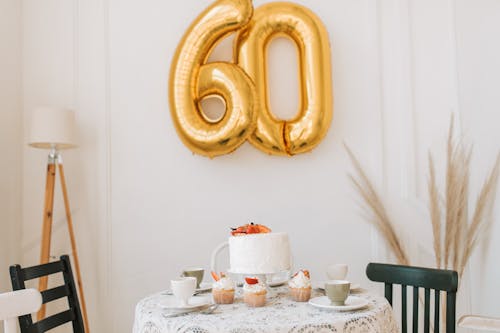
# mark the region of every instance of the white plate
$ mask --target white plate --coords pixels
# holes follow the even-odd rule
[[[327,296],[322,296],[320,297],[316,297],[309,300],[309,304],[310,304],[316,307],[338,311],[351,311],[361,309],[365,307],[369,304],[368,300],[360,297],[354,296],[349,296],[346,300],[345,305],[339,306],[330,304],[332,303]]]
[[[201,282],[200,284],[200,288],[197,288],[196,291],[198,293],[206,292],[211,290],[212,288],[212,284],[208,282]]]
[[[206,296],[195,296],[190,298],[187,306],[181,306],[179,300],[174,296],[165,296],[159,304],[160,308],[171,310],[195,310],[203,307],[211,303],[211,298]]]
[[[313,283],[313,288],[316,289],[324,290],[324,286],[326,281],[321,281],[319,282]],[[361,286],[359,284],[355,283],[351,283],[350,287],[350,291],[354,292],[360,290],[361,288]]]

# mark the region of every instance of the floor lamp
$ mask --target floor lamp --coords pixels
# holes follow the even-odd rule
[[[62,161],[61,150],[68,149],[76,147],[75,132],[75,120],[74,113],[66,109],[48,108],[45,107],[34,110],[32,118],[30,138],[29,145],[35,148],[48,149],[49,151],[47,169],[42,234],[40,264],[49,263],[50,255],[52,225],[56,171],[58,169],[60,177],[70,241],[71,245],[82,312],[86,332],[89,332],[88,321],[84,294],[73,226],[67,191],[63,165]],[[48,282],[47,277],[42,277],[39,281],[39,291],[46,291]],[[45,318],[45,306],[43,306],[38,313],[38,320]]]

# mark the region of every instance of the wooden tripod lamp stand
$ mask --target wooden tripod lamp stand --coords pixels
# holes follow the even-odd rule
[[[49,150],[47,169],[42,235],[40,263],[44,264],[49,262],[50,254],[55,182],[57,168],[59,172],[61,185],[70,239],[78,289],[84,323],[86,332],[89,332],[88,322],[85,299],[83,288],[75,238],[62,160],[61,150],[76,147],[75,132],[75,120],[74,113],[66,109],[48,108],[37,108],[33,113],[29,145],[36,148],[47,149]],[[47,290],[48,278],[43,276],[39,281],[39,291]],[[45,318],[45,305],[41,309],[38,313],[38,320]]]

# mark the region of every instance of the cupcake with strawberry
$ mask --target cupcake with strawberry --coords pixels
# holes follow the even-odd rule
[[[254,277],[245,277],[245,283],[243,289],[244,293],[243,297],[245,302],[248,306],[255,307],[261,307],[265,305],[266,301],[267,290],[265,284],[259,282],[258,278]]]
[[[212,271],[212,276],[215,281],[212,286],[212,295],[215,303],[220,304],[231,304],[234,302],[235,290],[235,285],[233,281],[223,273],[220,273],[220,276],[213,272]]]
[[[292,278],[289,282],[289,288],[291,297],[294,301],[301,302],[306,302],[310,300],[311,294],[311,283],[310,274],[308,270],[301,270],[294,274]]]

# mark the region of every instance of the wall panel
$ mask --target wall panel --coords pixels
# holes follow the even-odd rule
[[[483,182],[493,163],[499,151],[500,134],[497,126],[500,113],[500,104],[498,100],[498,93],[500,89],[500,44],[496,42],[500,31],[500,3],[496,1],[476,1],[458,0],[456,4],[456,26],[458,83],[461,121],[465,138],[474,143],[474,151],[471,176],[472,180],[471,189],[473,201],[477,197]],[[494,218],[495,223],[487,231],[487,236],[478,248],[472,260],[469,273],[471,289],[476,291],[471,296],[471,312],[500,317],[500,311],[496,305],[499,294],[496,290],[500,276],[500,270],[497,265],[500,248],[499,203],[497,203]],[[483,287],[477,291],[478,285]]]
[[[21,45],[20,41],[21,29],[21,6],[16,0],[0,0],[0,7],[0,127],[0,152],[2,156],[0,160],[0,208],[2,214],[0,224],[0,292],[11,290],[7,267],[19,259],[19,244],[21,229],[21,192],[22,176],[20,171],[22,164],[22,155],[20,151],[22,139],[21,80]]]

